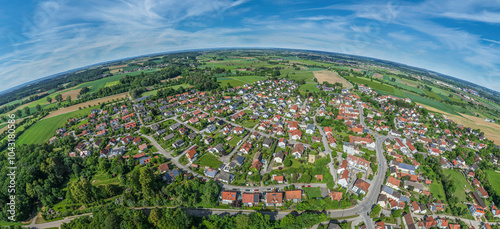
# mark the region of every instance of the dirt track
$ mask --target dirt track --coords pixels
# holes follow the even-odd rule
[[[129,97],[128,92],[124,92],[126,93],[123,93],[98,99],[78,104],[68,107],[62,108],[58,110],[53,112],[44,118],[45,119],[63,114],[74,111],[79,110],[80,107],[85,107],[98,105],[100,103],[98,102],[103,103],[110,102],[114,99],[115,100]]]

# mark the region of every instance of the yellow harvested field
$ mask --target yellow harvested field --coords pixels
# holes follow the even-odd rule
[[[118,65],[109,67],[110,70],[117,69],[125,67],[127,67],[127,64],[122,64],[124,65]]]
[[[239,59],[257,59],[254,57],[249,57],[235,56],[229,56],[230,58]]]
[[[69,96],[71,96],[72,101],[77,99],[77,95],[79,95],[79,94],[81,90],[82,89],[75,89],[73,90],[62,93],[61,94],[64,101],[66,101],[66,98]]]
[[[383,79],[383,75],[382,75],[378,73],[374,73],[373,76],[374,78]]]
[[[334,71],[322,70],[320,71],[313,71],[314,76],[320,84],[326,81],[327,82],[331,84],[338,83],[342,83],[343,87],[348,87],[348,85],[351,85],[348,81],[338,75],[338,73]]]
[[[118,69],[114,69],[109,72],[113,74],[115,73],[119,73],[117,72],[123,71],[123,68],[116,68]]]
[[[110,102],[114,100],[122,99],[124,98],[128,98],[128,92],[124,92],[126,93],[123,93],[106,97],[78,104],[60,109],[51,113],[47,116],[42,119],[45,119],[50,118],[70,112],[77,111],[80,107],[82,108],[90,106],[95,106],[103,103]]]
[[[485,135],[485,137],[491,140],[496,144],[500,144],[500,125],[498,124],[485,121],[484,118],[463,114],[460,114],[461,116],[450,114],[434,108],[420,104],[430,111],[442,113],[455,122],[464,126],[465,127],[469,127],[473,129],[480,129]]]

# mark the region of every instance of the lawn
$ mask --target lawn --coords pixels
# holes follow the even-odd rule
[[[191,87],[191,85],[187,84],[179,84],[181,85],[176,85],[163,88],[163,89],[170,88],[174,89],[175,90],[179,89],[180,87],[184,87],[182,88],[187,89]],[[153,90],[145,92],[140,96],[146,96],[150,95],[152,96],[156,96],[158,90]]]
[[[106,174],[97,174],[91,179],[92,185],[96,186],[108,184],[112,184],[119,185],[120,183],[118,176],[115,176],[113,179],[110,175]]]
[[[249,119],[245,120],[240,124],[243,126],[247,128],[251,128],[251,129],[255,127],[255,124],[256,126],[259,122],[259,120],[253,121]]]
[[[446,176],[450,176],[456,186],[455,194],[454,192],[453,195],[460,199],[461,203],[467,201],[467,196],[465,190],[467,189],[472,191],[472,189],[470,185],[467,181],[465,177],[459,172],[454,170],[448,169],[442,170],[444,171],[444,175]]]
[[[172,86],[169,87],[175,90],[176,90],[181,87],[183,87],[185,89],[189,88],[192,86],[189,84],[182,84],[178,85]]]
[[[293,80],[304,80],[307,82],[312,82],[314,77],[314,75],[311,71],[301,70],[296,70],[292,68],[289,68],[281,70],[281,76],[279,77],[284,77],[287,75]]]
[[[321,191],[319,187],[304,187],[303,189],[308,199],[322,198],[321,193]]]
[[[231,78],[227,78],[223,77],[224,78],[217,78],[217,81],[221,83],[220,85],[223,86],[228,86],[233,87],[242,86],[246,84],[245,82]]]
[[[298,88],[302,91],[305,92],[318,92],[321,90],[315,86],[318,84],[314,83],[307,83],[302,85]]]
[[[491,185],[497,194],[500,195],[500,173],[497,172],[493,170],[486,170],[487,176],[488,179]]]
[[[228,143],[230,146],[235,147],[236,147],[237,143],[241,140],[242,140],[242,138],[238,136],[233,136],[233,140],[232,138]]]
[[[446,196],[444,190],[444,189],[441,182],[434,181],[430,186],[430,191],[433,197],[435,197],[439,199],[444,202],[446,202]]]
[[[260,76],[241,76],[237,77],[227,77],[230,78],[237,80],[242,81],[249,84],[253,83],[257,81],[259,81],[265,78],[262,77]]]
[[[426,95],[430,97],[436,99],[434,100],[440,101],[444,99],[441,96],[434,92],[426,90],[423,90]]]
[[[319,62],[311,60],[301,59],[297,60],[294,60],[294,62],[300,62],[297,64],[311,65],[315,65],[325,67],[333,66],[335,64],[329,63]]]
[[[144,93],[141,95],[142,97],[150,95],[153,96],[155,96],[158,90],[150,90],[152,91],[148,91]]]
[[[116,81],[120,82],[118,81],[126,74],[119,74],[121,75],[116,75],[93,81],[80,84],[77,88],[78,89],[80,89],[84,87],[88,87],[90,90],[90,92],[94,92],[98,91],[98,89],[105,87],[109,84],[107,83],[112,83]]]
[[[68,119],[79,115],[91,113],[90,112],[91,109],[96,108],[91,106],[91,108],[87,108],[49,118],[41,120],[31,126],[30,128],[20,135],[15,144],[26,144],[41,143],[46,142],[53,136],[54,136],[57,129],[64,126]]]
[[[222,163],[221,161],[216,158],[218,157],[216,157],[210,153],[206,153],[198,159],[195,163],[199,164],[197,165],[207,166],[213,168],[218,168]]]
[[[104,87],[110,87],[120,84],[120,82],[118,79],[117,81],[107,82]]]
[[[386,84],[382,84],[379,82],[374,80],[374,81],[369,80],[369,79],[358,77],[346,77],[347,80],[353,83],[362,84],[366,85],[373,89],[384,91],[391,93],[395,93],[394,89],[395,88],[391,86]]]
[[[406,92],[405,93],[406,97],[410,98],[411,100],[421,104],[429,106],[448,113],[458,115],[454,106],[446,104],[433,100],[416,95],[412,93]]]

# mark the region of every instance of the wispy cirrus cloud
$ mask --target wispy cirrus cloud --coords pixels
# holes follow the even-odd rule
[[[33,11],[27,10],[26,14],[45,15],[41,20],[28,20],[19,26],[28,28],[16,32],[21,39],[15,39],[10,43],[0,43],[0,78],[7,83],[0,85],[0,91],[24,82],[59,72],[101,62],[153,53],[187,49],[227,47],[270,47],[312,49],[347,53],[385,59],[430,69],[476,82],[488,87],[500,90],[500,51],[499,42],[491,38],[500,37],[500,32],[493,32],[497,25],[498,1],[465,1],[458,4],[454,1],[425,1],[417,3],[397,1],[369,1],[328,5],[317,2],[311,3],[295,1],[270,2],[266,3],[242,0],[164,0],[160,1],[144,0],[139,1],[125,0],[98,1],[46,0],[38,2]],[[485,34],[478,34],[478,29],[470,26],[480,25]]]

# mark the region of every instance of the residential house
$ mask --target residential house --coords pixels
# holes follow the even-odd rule
[[[290,190],[285,192],[285,197],[287,201],[300,202],[302,199],[302,190]]]
[[[284,157],[284,155],[282,151],[280,151],[276,153],[274,157],[274,161],[277,163],[281,163],[279,164],[283,163]]]
[[[470,205],[469,206],[469,210],[471,214],[475,217],[481,218],[485,213],[485,209],[482,207],[478,205],[472,204]]]
[[[237,192],[235,191],[222,191],[222,197],[221,195],[222,203],[223,204],[230,204],[234,201],[236,201],[237,197]]]
[[[365,195],[368,191],[370,184],[361,179],[357,179],[352,188],[352,191],[358,195],[362,194]]]
[[[344,169],[340,176],[338,183],[341,186],[345,188],[347,188],[349,181],[349,171],[346,169],[345,171]]]
[[[244,206],[246,206],[250,207],[258,205],[259,201],[259,193],[243,193],[242,196],[242,202]]]
[[[343,193],[343,192],[332,191],[329,195],[331,197],[332,201],[340,201],[342,199]]]
[[[301,158],[304,152],[304,145],[300,143],[298,144],[296,144],[293,149],[292,154],[295,158],[296,159]]]
[[[266,196],[266,205],[269,206],[282,206],[283,202],[283,193],[281,192],[268,192]]]

